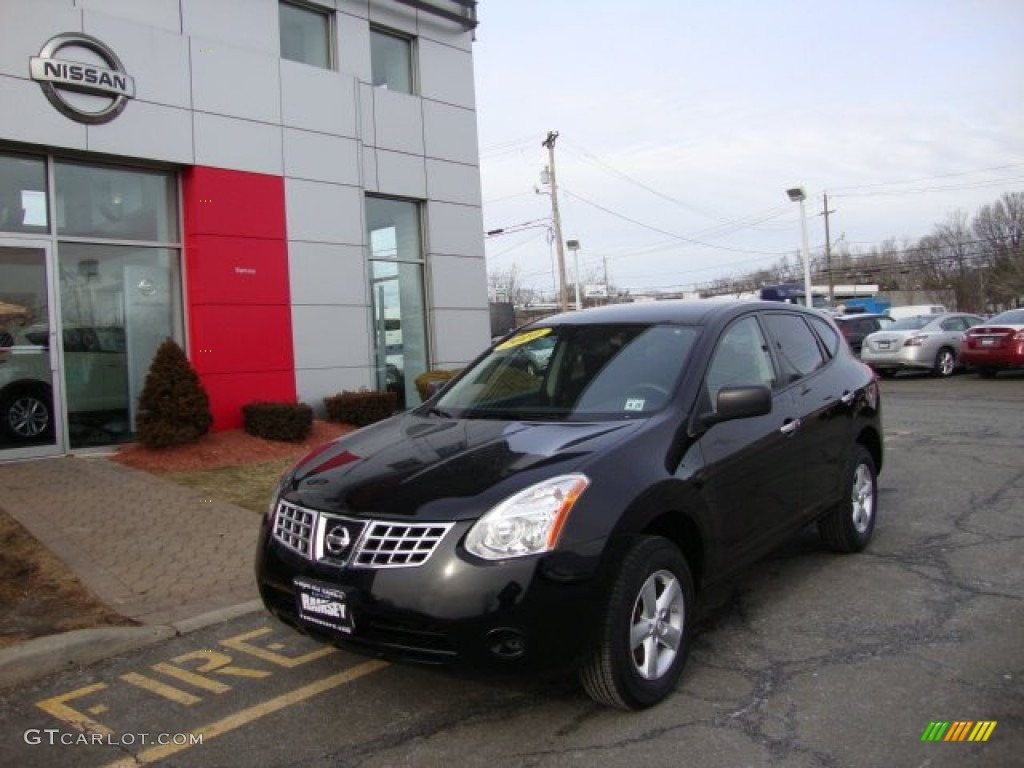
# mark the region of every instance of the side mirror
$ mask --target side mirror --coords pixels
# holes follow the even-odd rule
[[[766,386],[758,385],[756,386],[742,386],[724,387],[718,391],[714,412],[703,414],[700,419],[701,426],[705,429],[716,423],[770,414],[772,407],[772,399],[771,390]]]

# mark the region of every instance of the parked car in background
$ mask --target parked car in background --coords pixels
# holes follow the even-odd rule
[[[910,305],[890,307],[887,314],[895,320],[924,315],[934,315],[948,313],[946,306],[934,304],[923,304],[921,305]]]
[[[861,358],[883,377],[891,376],[902,370],[930,371],[934,376],[951,376],[961,364],[961,348],[963,335],[966,330],[984,322],[980,316],[963,313],[939,313],[898,319],[885,329],[868,335],[864,340],[860,354]]]
[[[0,329],[0,427],[9,439],[19,442],[33,441],[51,435],[53,430],[53,401],[50,359],[47,353],[50,337],[49,328],[43,324],[20,328]],[[86,413],[127,412],[128,401],[124,328],[69,325],[63,329],[63,348],[68,416]]]
[[[839,329],[855,353],[859,354],[865,337],[874,332],[888,328],[895,321],[886,314],[876,314],[862,313],[860,314],[849,314],[838,316],[834,318]]]
[[[995,376],[998,371],[1015,368],[1024,368],[1024,309],[1015,309],[1001,313],[970,329],[964,335],[963,340],[962,359],[965,365],[977,370],[980,375],[987,378]]]
[[[883,461],[880,391],[876,378],[853,354],[825,313],[779,302],[662,302],[601,307],[547,318],[520,329],[493,346],[423,405],[316,449],[285,474],[261,523],[255,571],[265,607],[285,623],[324,642],[387,658],[436,664],[496,665],[509,671],[571,663],[588,693],[599,703],[631,710],[653,705],[674,691],[695,633],[695,596],[812,522],[832,550],[855,553],[869,544],[877,517],[877,476]],[[547,348],[543,373],[530,374],[525,361]]]

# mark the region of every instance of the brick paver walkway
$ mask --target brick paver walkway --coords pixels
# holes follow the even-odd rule
[[[235,505],[213,500],[197,491],[99,457],[65,457],[53,459],[0,464],[0,507],[23,525],[66,564],[104,603],[126,616],[146,624],[167,624],[258,598],[252,568],[260,516]]]

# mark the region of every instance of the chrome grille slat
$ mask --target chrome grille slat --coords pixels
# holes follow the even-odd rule
[[[347,561],[348,567],[368,569],[414,567],[424,564],[454,523],[404,523],[358,520],[317,512],[282,501],[277,504],[273,530],[274,538],[289,549],[310,560],[331,563],[334,559],[324,553],[322,542],[313,540],[323,536],[332,521],[347,521],[365,527]],[[335,561],[335,565],[346,564]]]
[[[427,560],[452,524],[406,524],[373,522],[363,539],[353,561],[357,566],[373,568],[408,567],[420,565]]]
[[[281,543],[299,554],[309,558],[312,552],[312,535],[316,520],[316,513],[284,502],[279,502],[275,514],[275,522],[273,532],[274,537]]]

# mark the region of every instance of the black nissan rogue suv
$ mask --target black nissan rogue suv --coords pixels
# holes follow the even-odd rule
[[[437,663],[495,664],[509,668],[572,662],[586,691],[597,701],[626,709],[640,709],[662,700],[676,686],[692,640],[695,598],[701,589],[770,550],[799,529],[815,522],[826,545],[840,552],[856,552],[868,545],[875,523],[883,441],[878,383],[869,369],[855,358],[828,315],[798,306],[767,302],[664,302],[606,307],[549,317],[513,332],[494,345],[423,405],[324,445],[285,474],[262,522],[256,566],[259,590],[269,611],[301,631],[345,648],[391,658]],[[543,368],[524,364],[537,347],[551,355]]]

